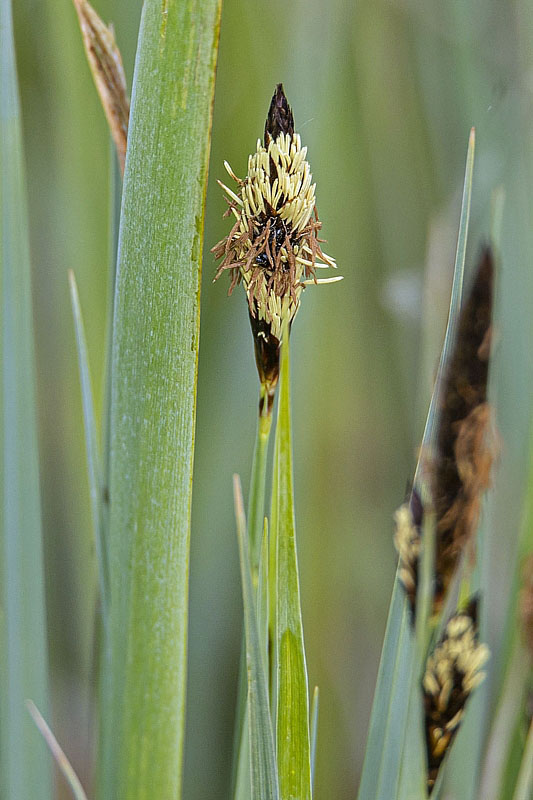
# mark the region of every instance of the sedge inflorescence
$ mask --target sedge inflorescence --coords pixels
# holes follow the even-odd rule
[[[428,779],[429,789],[433,786],[439,766],[448,750],[464,716],[465,705],[471,693],[484,680],[485,674],[482,668],[490,657],[487,646],[478,642],[478,638],[475,612],[466,611],[455,614],[448,622],[443,637],[427,660],[423,682],[429,774]]]
[[[236,192],[219,182],[226,194],[229,207],[226,214],[234,217],[233,229],[213,249],[216,258],[221,260],[215,279],[228,270],[231,277],[229,293],[241,280],[247,295],[250,316],[261,336],[272,336],[280,344],[284,323],[290,325],[299,307],[301,294],[306,284],[325,282],[316,280],[315,271],[318,267],[336,267],[335,261],[322,251],[318,233],[321,227],[315,205],[315,187],[307,157],[307,148],[302,146],[300,137],[294,130],[292,114],[280,83],[273,97],[265,130],[264,142],[258,139],[255,153],[249,156],[247,176],[241,181],[225,161],[225,169],[238,186]]]

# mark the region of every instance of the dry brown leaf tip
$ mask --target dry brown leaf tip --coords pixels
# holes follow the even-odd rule
[[[122,174],[124,173],[129,117],[129,100],[121,55],[116,43],[112,26],[106,26],[87,0],[73,0],[78,16],[87,58],[106,116],[116,148]]]

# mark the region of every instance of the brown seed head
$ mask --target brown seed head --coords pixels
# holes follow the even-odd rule
[[[445,378],[439,404],[439,421],[435,461],[430,467],[432,478],[432,490],[437,518],[436,565],[437,578],[436,609],[440,607],[461,554],[468,548],[473,558],[473,544],[479,518],[482,495],[489,486],[495,447],[491,409],[487,401],[487,390],[491,340],[494,268],[491,249],[487,247],[482,251],[469,295],[460,315],[456,341]]]

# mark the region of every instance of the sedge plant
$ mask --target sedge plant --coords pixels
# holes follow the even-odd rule
[[[130,101],[115,35],[85,0],[75,0],[86,51],[117,151],[111,208],[121,210],[111,241],[109,333],[102,425],[99,421],[75,263],[69,277],[80,378],[94,542],[98,565],[98,738],[95,795],[102,800],[181,797],[187,650],[189,553],[194,450],[202,239],[220,10],[220,0],[144,2]],[[394,539],[398,562],[359,791],[360,800],[431,798],[525,800],[533,794],[531,695],[533,668],[532,488],[530,478],[505,614],[507,635],[498,642],[491,625],[494,534],[486,520],[499,468],[498,402],[492,386],[499,330],[498,301],[502,221],[483,247],[467,249],[474,157],[474,134],[470,137],[448,325],[418,460],[405,503],[396,511]],[[232,800],[311,800],[315,792],[319,691],[310,699],[296,541],[290,384],[291,327],[307,288],[339,278],[317,279],[317,270],[336,267],[324,250],[310,166],[281,83],[271,101],[264,130],[242,179],[226,164],[231,183],[224,186],[230,231],[212,250],[219,261],[217,277],[229,272],[230,290],[243,285],[259,379],[258,418],[247,510],[237,475],[233,485],[244,612],[244,635],[236,718]],[[10,0],[0,0],[0,143],[2,242],[2,469],[0,789],[5,798],[53,798],[48,745],[75,798],[84,800],[87,795],[47,722],[49,713],[30,284],[28,215]],[[270,434],[275,426],[270,504],[267,495]],[[474,263],[464,280],[466,262]]]

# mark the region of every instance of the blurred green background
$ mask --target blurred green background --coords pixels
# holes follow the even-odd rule
[[[412,473],[446,318],[469,128],[478,129],[469,263],[490,227],[490,192],[501,184],[505,189],[499,307],[503,311],[493,382],[504,446],[489,519],[505,543],[506,559],[489,556],[495,598],[501,597],[512,572],[527,455],[527,434],[531,400],[531,315],[532,57],[533,3],[496,0],[332,0],[328,4],[312,0],[224,0],[206,217],[191,573],[190,667],[184,798],[204,800],[228,797],[233,719],[241,629],[241,595],[230,477],[238,471],[247,487],[255,427],[258,389],[246,305],[240,289],[227,299],[224,279],[213,285],[214,263],[209,248],[227,232],[222,195],[214,180],[225,177],[224,158],[241,177],[259,136],[275,83],[283,82],[317,182],[317,199],[328,252],[337,259],[343,283],[308,290],[292,333],[293,397],[297,523],[309,680],[321,688],[316,798],[344,800],[355,796],[395,565],[391,519]],[[67,268],[76,272],[87,330],[93,378],[101,410],[107,293],[110,146],[106,125],[84,55],[75,12],[69,0],[26,0],[14,4],[30,201],[50,658],[53,689],[53,727],[85,785],[90,789],[95,573],[74,336],[67,285]],[[141,0],[98,0],[96,10],[114,26],[131,84]],[[487,635],[496,642],[502,633],[505,603],[494,602]]]

